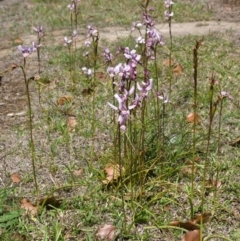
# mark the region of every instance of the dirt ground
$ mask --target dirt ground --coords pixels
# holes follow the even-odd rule
[[[3,35],[0,46],[0,186],[4,185],[6,179],[2,170],[9,170],[13,173],[23,169],[26,173],[26,168],[31,169],[17,154],[11,164],[6,156],[12,153],[17,153],[24,146],[26,149],[28,140],[27,137],[21,137],[21,142],[18,138],[26,126],[27,117],[26,92],[23,77],[20,69],[15,70],[10,73],[3,73],[14,64],[22,64],[22,58],[17,49],[17,41],[13,47],[12,41]],[[192,3],[199,1],[205,2],[213,13],[213,16],[210,22],[174,23],[173,26],[173,35],[178,36],[191,34],[196,35],[204,35],[211,31],[224,32],[232,29],[233,34],[229,35],[233,42],[240,43],[240,26],[238,26],[240,19],[240,0],[183,0]],[[115,41],[118,36],[128,36],[130,31],[125,28],[120,27],[112,28],[101,29],[103,39],[110,41]],[[57,31],[53,33],[54,38],[48,39],[49,43],[62,44],[63,31]],[[30,58],[32,62],[29,77],[34,76],[37,72],[37,65],[36,58]],[[38,103],[37,96],[37,89],[31,85],[31,92],[33,103]],[[14,4],[20,0],[0,0],[0,8],[8,4]],[[161,23],[156,27],[163,32],[164,36],[168,37],[168,28]],[[15,24],[10,22],[11,18],[2,20],[0,15],[0,32],[2,24],[7,24],[11,26]],[[36,37],[35,35],[24,35],[20,37],[29,40],[29,42],[34,41]],[[34,106],[34,121],[36,124],[38,120],[37,111],[38,106]],[[44,143],[44,137],[42,141]]]
[[[13,45],[12,40],[6,37],[2,34],[0,49],[0,75],[2,75],[0,85],[0,157],[1,159],[6,155],[6,151],[12,151],[11,146],[15,142],[17,137],[13,135],[15,129],[17,129],[25,125],[27,115],[26,96],[24,83],[20,69],[14,71],[10,73],[3,73],[14,64],[21,64],[22,58],[17,48],[18,43],[18,39],[15,40],[15,44]],[[210,31],[219,31],[223,32],[229,30],[233,30],[232,41],[240,43],[240,28],[237,23],[240,22],[240,0],[215,0],[211,1],[205,0],[201,0],[207,4],[208,4],[208,8],[214,12],[211,22],[197,23],[199,22],[185,23],[172,23],[173,35],[186,35],[184,34],[202,35],[206,34]],[[120,27],[101,29],[100,31],[103,39],[110,41],[116,40],[118,36],[128,36],[130,30]],[[63,31],[55,31],[53,34],[53,38],[46,40],[52,44],[62,44]],[[0,24],[5,27],[0,29],[6,29],[6,26],[13,26],[15,20],[10,15],[8,19],[1,19]],[[168,26],[161,23],[159,23],[158,28],[162,32],[164,36],[168,36]],[[2,0],[0,3],[0,7],[3,8],[7,5],[19,2],[19,0]],[[37,65],[36,61],[31,64],[31,73],[29,73],[29,77],[37,73],[37,68],[33,68]],[[28,42],[34,41],[36,37],[33,35],[25,35],[20,38],[30,41]],[[33,101],[34,103],[36,100],[36,89],[31,88]],[[186,2],[191,2],[193,3],[200,0],[186,0]],[[5,35],[9,37],[9,33]],[[26,4],[29,1],[25,1]]]
[[[0,74],[2,75],[0,84],[0,129],[1,133],[0,140],[0,144],[3,150],[9,143],[8,136],[12,129],[19,126],[26,121],[26,102],[25,89],[22,77],[22,73],[18,70],[14,71],[9,74],[3,74],[13,63],[17,64],[21,63],[21,57],[17,49],[17,39],[14,46],[12,46],[12,40],[5,38],[3,34],[0,47]],[[207,0],[201,0],[206,3],[213,13],[212,22],[197,23],[189,23],[173,24],[173,35],[194,34],[199,35],[206,34],[210,31],[226,31],[231,29],[233,30],[232,41],[240,43],[240,27],[238,27],[238,22],[240,22],[240,0],[215,0],[211,1]],[[129,35],[129,31],[123,28],[115,28],[108,28],[101,30],[103,37],[109,41],[114,41],[119,36]],[[57,31],[53,33],[54,39],[48,40],[56,44],[62,42],[62,31]],[[1,0],[0,7],[4,8],[5,5],[17,3],[19,0]],[[1,19],[0,25],[11,26],[15,24],[11,22],[11,17],[8,19]],[[166,36],[168,31],[166,26],[160,24],[158,26]],[[20,37],[33,41],[36,36],[30,35]],[[193,3],[200,0],[186,0],[186,2],[191,2]],[[36,74],[32,68],[30,75]]]

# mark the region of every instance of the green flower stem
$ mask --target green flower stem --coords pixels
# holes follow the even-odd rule
[[[39,190],[36,176],[35,159],[35,147],[33,137],[33,127],[32,114],[31,101],[29,87],[29,81],[27,80],[26,73],[26,58],[24,58],[24,65],[22,66],[20,66],[22,70],[24,77],[25,84],[26,88],[27,95],[28,111],[29,121],[30,139],[31,156],[31,160],[33,175],[35,186],[36,194],[37,200],[39,195]]]

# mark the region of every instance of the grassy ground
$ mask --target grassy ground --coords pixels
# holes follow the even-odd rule
[[[6,107],[3,112],[0,144],[1,174],[0,205],[0,240],[95,240],[100,227],[105,224],[112,224],[116,229],[117,238],[105,237],[105,240],[181,240],[184,230],[171,228],[168,224],[174,220],[184,221],[191,220],[191,212],[196,215],[202,212],[201,200],[204,196],[204,213],[211,213],[210,221],[203,226],[203,236],[218,235],[236,241],[240,239],[239,169],[239,92],[238,88],[239,68],[239,50],[232,40],[233,33],[229,31],[224,34],[213,33],[205,36],[199,51],[197,109],[201,122],[196,128],[193,139],[193,125],[186,122],[186,117],[193,112],[194,93],[193,72],[193,50],[198,36],[177,37],[173,39],[172,54],[175,63],[172,68],[163,64],[169,57],[170,40],[164,40],[165,45],[158,48],[156,65],[161,89],[169,93],[171,104],[160,105],[161,117],[155,116],[156,96],[156,72],[154,62],[150,62],[149,67],[155,84],[148,97],[148,104],[145,115],[144,159],[145,163],[139,163],[143,149],[138,148],[138,140],[132,151],[131,158],[129,152],[125,157],[122,164],[126,170],[121,179],[109,185],[103,184],[106,177],[106,166],[115,165],[114,140],[115,131],[112,116],[112,111],[107,102],[113,103],[112,81],[106,72],[107,67],[101,54],[106,46],[115,54],[118,46],[134,48],[135,42],[133,38],[122,39],[117,42],[101,42],[98,49],[99,53],[94,84],[80,71],[83,66],[92,67],[94,57],[90,54],[90,58],[83,57],[87,47],[79,48],[73,56],[77,60],[74,68],[67,48],[61,45],[49,45],[45,43],[42,49],[42,71],[39,82],[31,80],[30,85],[33,113],[33,134],[36,150],[36,174],[39,190],[39,197],[36,196],[29,144],[29,128],[26,104],[24,82],[20,67],[4,75],[2,89],[2,105],[15,96],[21,96],[14,105]],[[9,39],[16,40],[20,33],[28,33],[34,25],[43,24],[47,35],[51,35],[52,30],[64,30],[67,34],[70,24],[70,16],[66,1],[44,1],[37,0],[11,5],[9,1],[1,8],[0,13],[4,20],[1,24],[2,30],[0,36],[5,42]],[[141,8],[133,1],[87,1],[79,3],[79,41],[85,40],[87,24],[92,23],[99,27],[121,25],[130,25],[132,21],[141,20]],[[212,15],[205,5],[198,3],[192,5],[187,1],[176,1],[174,21],[208,20]],[[212,124],[212,129],[209,136],[210,79],[213,77],[219,83],[215,85],[213,101],[217,108]],[[29,79],[39,71],[35,52],[28,59],[27,75]],[[13,63],[22,64],[22,57],[14,51],[5,60],[3,69]],[[153,5],[156,10],[157,22],[163,21],[164,6],[153,0]],[[216,104],[220,91],[228,91],[234,100],[224,99],[222,106]],[[136,118],[136,129],[142,134],[142,119]],[[205,161],[207,165],[204,190],[202,191]],[[130,170],[130,163],[140,164],[134,172]],[[157,120],[161,120],[161,137],[159,137]],[[114,58],[114,65],[124,60],[119,56]],[[195,163],[193,180],[191,163],[194,158]],[[140,69],[139,83],[144,72]],[[46,204],[40,199],[48,196]],[[22,113],[11,117],[9,113]],[[225,240],[216,237],[210,240]],[[219,132],[219,120],[221,120],[221,129]],[[182,71],[175,68],[181,65]],[[162,139],[160,148],[158,138]],[[169,91],[170,80],[172,85]]]

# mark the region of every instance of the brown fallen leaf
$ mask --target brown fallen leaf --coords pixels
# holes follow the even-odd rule
[[[25,241],[26,240],[26,236],[24,235],[22,235],[18,233],[13,233],[10,238],[10,240],[15,241]]]
[[[114,21],[113,20],[113,18],[106,18],[105,21],[107,23]]]
[[[10,72],[19,67],[20,66],[14,63],[12,63],[8,68],[1,72],[0,73],[1,78],[2,77],[6,74]]]
[[[73,175],[78,176],[82,176],[83,172],[83,169],[82,168],[78,170],[74,170],[73,173]]]
[[[236,147],[240,147],[240,137],[230,143],[230,145]]]
[[[186,232],[182,238],[182,241],[200,241],[200,230],[196,230],[192,231]]]
[[[11,70],[13,70],[19,67],[19,65],[15,63],[12,63],[10,67]]]
[[[168,224],[171,226],[174,226],[183,228],[189,231],[196,230],[200,229],[199,228],[199,226],[193,222],[192,221],[182,222],[178,221],[174,221]]]
[[[77,124],[77,121],[75,116],[69,116],[67,120],[67,127],[69,132],[75,132],[75,128]]]
[[[20,44],[20,46],[23,42],[23,40],[19,37],[17,38],[13,41],[15,45],[16,44]]]
[[[200,124],[201,120],[200,121],[200,117],[197,112],[195,115],[195,113],[191,113],[186,117],[186,121],[189,123],[194,123],[194,120],[197,125]]]
[[[175,67],[173,68],[173,72],[175,76],[178,76],[182,74],[183,73],[183,69],[181,65],[179,64],[175,65]]]
[[[118,165],[108,164],[105,168],[104,170],[106,174],[106,179],[102,181],[104,184],[108,184],[113,181],[115,180],[115,181],[119,178],[120,174],[120,166],[117,164]],[[122,175],[125,171],[125,168],[123,167],[121,167],[121,169]]]
[[[180,169],[180,173],[184,176],[188,177],[189,176],[193,173],[191,172],[194,171],[194,173],[197,173],[198,169],[197,171],[197,166],[194,166],[194,170],[192,170],[192,165],[185,165],[187,166],[182,166]]]
[[[64,105],[70,103],[71,103],[73,98],[70,96],[63,96],[61,97],[57,100],[57,104],[60,105]]]
[[[57,197],[52,196],[48,197],[50,196],[46,196],[42,197],[39,201],[39,206],[47,207],[45,208],[48,210],[50,210],[54,208],[59,208],[61,206],[62,202],[62,200],[60,199],[55,198]]]
[[[94,89],[88,88],[86,90],[85,88],[82,92],[82,94],[84,97],[92,94],[93,90]]]
[[[211,179],[207,181],[206,182],[206,188],[219,188],[223,185],[222,184],[220,180]]]
[[[197,214],[193,220],[194,223],[199,224],[201,223],[201,219],[202,219],[202,223],[207,223],[209,220],[211,216],[211,213],[209,212],[204,213],[203,215],[201,214]]]
[[[95,237],[96,235],[97,240],[99,240],[114,241],[116,239],[119,234],[119,230],[114,226],[110,224],[104,224],[104,225],[100,227],[97,231]]]
[[[15,183],[19,183],[21,180],[18,174],[17,173],[13,173],[11,176],[11,178],[14,184]]]
[[[26,210],[26,214],[28,214],[32,216],[35,216],[38,212],[38,207],[30,202],[30,201],[25,198],[24,198],[20,201],[21,207],[21,208]]]

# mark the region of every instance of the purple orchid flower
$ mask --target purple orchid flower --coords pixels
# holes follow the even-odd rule
[[[93,76],[94,72],[92,69],[89,69],[85,67],[83,67],[82,70],[85,75],[89,77]]]
[[[18,49],[22,54],[24,58],[26,58],[32,53],[37,50],[36,49],[34,46],[31,46],[31,47],[19,45],[18,48]]]
[[[164,12],[165,20],[169,20],[170,18],[174,16],[174,14],[172,11],[170,14],[168,10],[167,10]]]
[[[41,47],[43,45],[41,44],[37,44],[34,42],[32,42],[32,45],[35,50]]]
[[[72,42],[72,40],[67,38],[68,37],[64,37],[64,46],[69,46]]]
[[[134,86],[132,86],[132,87],[128,92],[125,88],[124,92],[125,93],[120,95],[116,94],[113,96],[117,99],[118,103],[119,106],[117,107],[112,104],[108,102],[107,104],[113,109],[120,112],[119,113],[118,122],[122,131],[126,131],[126,123],[128,118],[130,114],[130,110],[134,109],[137,105],[138,103],[136,102],[131,105],[127,107],[126,105],[126,101],[128,100],[129,95],[131,95],[134,91]]]
[[[150,49],[154,50],[158,44],[163,45],[164,45],[164,42],[162,40],[162,35],[154,28],[150,29],[147,29],[148,36],[147,43],[147,47]]]
[[[147,13],[145,10],[143,13],[143,21],[144,25],[148,28],[152,28],[155,24],[153,19],[151,15],[147,14]]]
[[[145,39],[142,37],[140,36],[135,40],[137,44],[136,44],[135,48],[138,48],[139,45],[141,45],[145,44]]]
[[[143,26],[142,23],[138,22],[133,22],[132,25],[131,33],[132,32],[136,29],[141,30],[139,29]]]
[[[77,31],[75,30],[73,30],[72,35],[72,37],[76,39],[77,37]]]
[[[73,2],[67,6],[71,12],[72,11],[73,11],[75,7],[75,3]]]
[[[127,46],[124,50],[124,55],[127,60],[131,60],[137,63],[139,63],[140,59],[141,59],[141,55],[136,54],[136,50],[134,49],[130,51],[130,50]]]
[[[103,55],[105,58],[106,64],[108,64],[112,62],[113,56],[110,52],[108,48],[105,48],[104,51]]]
[[[233,101],[233,97],[228,93],[230,92],[222,91],[221,90],[221,94],[220,92],[222,98],[227,98],[232,101]]]
[[[163,101],[164,105],[166,103],[171,103],[171,101],[169,99],[169,94],[164,94],[163,92],[161,93],[157,92],[156,94],[159,99]]]
[[[174,4],[174,2],[170,0],[166,0],[165,3],[165,7],[168,8],[172,5]]]
[[[98,37],[98,30],[91,25],[88,25],[88,31],[87,38],[92,37]]]
[[[144,98],[148,96],[148,92],[152,89],[152,85],[153,81],[154,80],[150,79],[146,82],[144,82],[143,80],[142,85],[141,87],[139,83],[137,83],[137,87],[140,92],[141,92],[142,98]]]
[[[33,29],[36,33],[37,32],[39,38],[43,37],[44,36],[43,27],[42,25],[38,27],[33,27]]]

